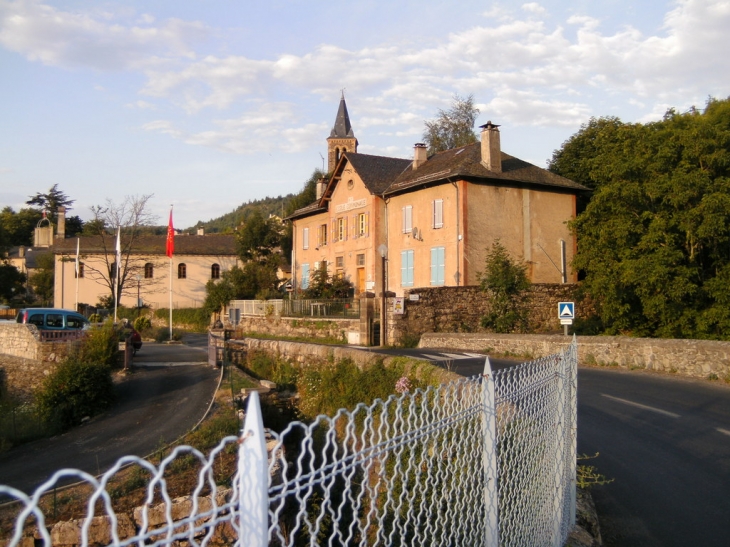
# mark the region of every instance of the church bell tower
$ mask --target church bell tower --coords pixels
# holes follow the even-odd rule
[[[328,139],[328,172],[331,173],[344,152],[357,152],[357,148],[358,142],[354,135],[350,122],[349,116],[346,105],[343,92],[341,98],[337,115],[334,126]]]

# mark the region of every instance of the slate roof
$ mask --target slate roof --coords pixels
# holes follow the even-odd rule
[[[38,266],[38,259],[44,255],[49,254],[50,250],[46,247],[31,247],[25,246],[25,267],[29,270],[36,269]],[[20,248],[16,246],[10,249],[7,254],[7,258],[12,259],[16,259],[20,258]]]
[[[573,192],[590,190],[584,186],[563,177],[502,152],[502,173],[497,173],[489,170],[481,164],[481,142],[435,154],[416,170],[410,169],[406,170],[383,191],[383,195],[393,195],[416,187],[450,179],[466,178],[474,181],[492,184],[525,184],[562,189]]]
[[[390,184],[412,165],[412,160],[347,152],[344,154],[363,181],[367,189],[373,194],[381,194],[387,189]]]
[[[237,251],[235,235],[209,235],[199,236],[188,235],[184,236],[176,236],[174,243],[174,255],[223,256],[235,256]],[[159,236],[143,236],[135,241],[133,250],[134,254],[154,255],[166,255],[166,235]],[[82,254],[104,253],[106,244],[106,252],[113,253],[115,247],[116,235],[109,235],[104,242],[100,236],[80,237],[80,249]],[[55,241],[51,249],[56,254],[76,254],[76,237]],[[121,242],[124,249],[125,237],[122,233]]]
[[[332,130],[329,138],[354,138],[354,133],[352,129],[343,93],[339,106],[334,126]]]

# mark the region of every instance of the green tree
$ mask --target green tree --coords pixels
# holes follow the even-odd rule
[[[302,190],[288,202],[285,211],[287,217],[297,210],[313,203],[316,199],[316,187],[317,181],[326,175],[321,169],[315,169],[303,186]],[[286,260],[289,261],[293,247],[293,223],[287,222],[282,233],[281,244],[282,253]]]
[[[42,218],[42,211],[31,208],[24,208],[16,212],[11,207],[7,206],[0,212],[0,222],[4,236],[4,240],[6,247],[23,245],[28,246],[33,246],[34,230],[38,223]]]
[[[595,146],[582,148],[582,158],[570,147],[582,140],[578,138],[565,142],[569,154],[556,153],[553,158],[555,171],[568,174],[566,163],[575,167],[573,178],[585,184],[589,182],[595,189],[589,204],[571,225],[578,235],[578,251],[572,265],[585,273],[584,289],[597,304],[599,316],[607,333],[667,337],[730,338],[730,284],[730,193],[730,101],[710,99],[703,113],[694,108],[683,114],[670,109],[662,121],[645,124],[621,124],[613,119],[597,131],[600,135],[591,141]],[[562,162],[572,154],[578,160]],[[589,133],[584,127],[581,137]]]
[[[439,109],[438,115],[435,120],[425,122],[425,129],[422,137],[428,148],[428,153],[430,154],[471,144],[478,140],[473,130],[476,119],[480,112],[474,105],[474,98],[472,94],[464,98],[454,94],[452,105],[449,110]]]
[[[481,323],[483,327],[491,329],[499,333],[520,332],[527,329],[527,309],[525,305],[525,296],[530,284],[527,274],[527,266],[523,263],[512,258],[498,239],[493,244],[487,255],[485,263],[485,271],[479,273],[480,288],[489,295],[489,312],[482,318]]]
[[[49,252],[39,253],[36,259],[36,272],[30,277],[29,282],[36,297],[42,305],[48,305],[53,302],[54,290],[54,279],[55,261],[53,253]]]
[[[25,293],[24,284],[26,280],[26,276],[22,273],[13,265],[5,262],[0,261],[0,299],[3,303],[8,304],[16,297]]]
[[[54,220],[59,207],[63,206],[70,209],[75,200],[70,199],[65,193],[58,189],[58,184],[55,184],[45,193],[38,192],[27,201],[26,202],[27,205],[34,205],[41,209],[49,212],[49,219]]]
[[[276,251],[281,243],[281,223],[275,218],[264,219],[260,211],[256,208],[238,232],[237,242],[238,244],[239,255],[244,261],[251,260],[262,260]]]
[[[328,273],[326,263],[323,262],[321,266],[311,273],[309,287],[303,291],[302,295],[304,298],[317,299],[337,299],[350,298],[354,290],[354,286],[348,278],[338,275],[332,275]]]

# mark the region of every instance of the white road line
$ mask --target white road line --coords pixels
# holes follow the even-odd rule
[[[424,359],[439,361],[444,359],[441,355],[437,355],[424,353],[420,355],[423,357],[421,358],[426,358]]]
[[[717,431],[725,435],[726,435],[730,436],[730,430],[728,430],[721,428],[716,428]]]
[[[679,418],[681,416],[678,414],[642,404],[605,394],[601,394],[603,397],[632,406],[665,415],[671,417],[675,418]]]
[[[445,356],[448,358],[454,359],[456,360],[468,358],[463,354],[458,354],[446,353],[441,354]]]

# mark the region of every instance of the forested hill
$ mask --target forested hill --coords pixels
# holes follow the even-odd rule
[[[287,205],[297,196],[294,194],[288,194],[285,196],[269,197],[258,200],[253,200],[241,205],[234,210],[217,218],[205,222],[199,221],[195,226],[187,229],[193,231],[202,226],[207,233],[222,233],[231,232],[238,226],[245,222],[253,211],[257,209],[262,213],[263,218],[267,218],[272,214],[281,217],[285,216],[287,209]]]

